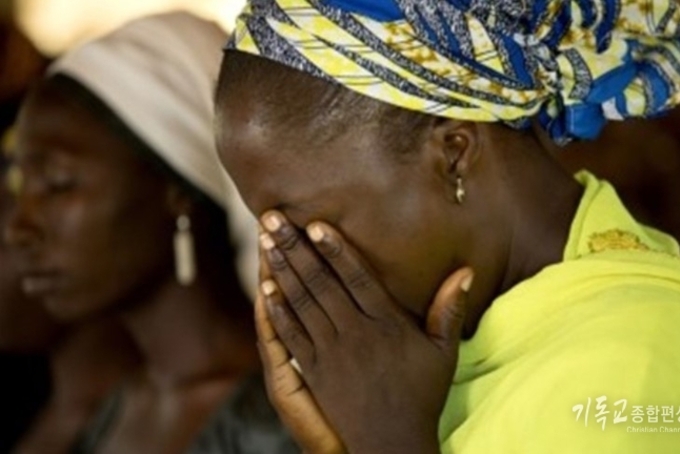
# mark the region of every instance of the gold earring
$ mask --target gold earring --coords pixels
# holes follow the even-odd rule
[[[462,179],[461,177],[457,177],[456,182],[456,192],[455,194],[458,204],[463,204],[464,200],[465,200],[466,192],[464,188]]]

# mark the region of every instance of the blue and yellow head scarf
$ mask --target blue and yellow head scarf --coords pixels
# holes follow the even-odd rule
[[[266,58],[339,84],[359,93],[393,105],[438,116],[480,122],[502,122],[518,128],[527,127],[535,117],[558,144],[574,138],[595,138],[608,120],[654,116],[680,103],[680,5],[674,0],[250,0],[227,47]]]

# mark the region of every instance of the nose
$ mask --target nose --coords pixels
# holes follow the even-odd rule
[[[30,195],[23,191],[14,197],[10,197],[9,205],[5,224],[3,227],[3,234],[5,243],[12,247],[24,250],[33,249],[39,245],[43,238],[37,201]]]

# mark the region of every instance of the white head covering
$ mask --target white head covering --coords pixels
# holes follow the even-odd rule
[[[244,287],[253,296],[257,282],[257,263],[256,222],[243,203],[233,183],[219,162],[213,132],[214,116],[213,93],[221,59],[221,49],[228,36],[215,24],[181,11],[148,17],[134,21],[106,36],[80,46],[55,62],[48,71],[49,75],[63,74],[76,80],[111,108],[122,121],[175,171],[225,209],[228,213],[232,237],[239,252],[237,265]]]

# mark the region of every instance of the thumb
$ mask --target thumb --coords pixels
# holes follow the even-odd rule
[[[467,298],[475,273],[469,268],[463,268],[450,275],[442,285],[436,295],[427,315],[426,331],[431,340],[437,344],[442,351],[448,354],[456,352],[462,333],[464,321],[467,314]]]

